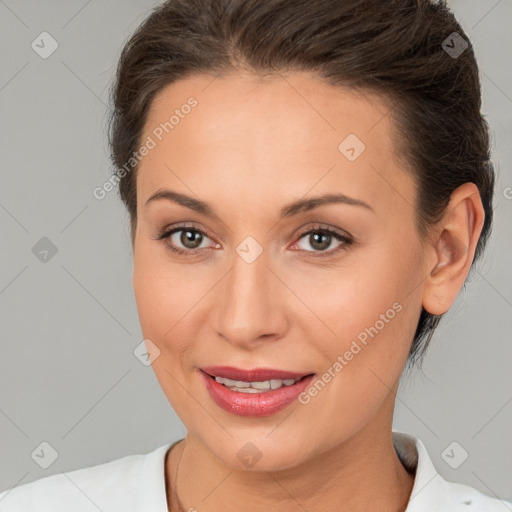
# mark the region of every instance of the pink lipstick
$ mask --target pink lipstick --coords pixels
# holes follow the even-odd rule
[[[247,370],[226,366],[209,366],[200,368],[200,372],[212,400],[221,408],[236,415],[245,416],[267,416],[278,412],[285,408],[295,401],[299,394],[309,387],[316,374],[305,372],[301,373],[282,370],[264,368]]]

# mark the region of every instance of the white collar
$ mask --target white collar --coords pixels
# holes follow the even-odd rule
[[[415,475],[414,482],[407,508],[405,512],[478,512],[508,512],[512,511],[512,503],[495,498],[490,497],[467,485],[447,481],[440,475],[434,466],[422,441],[418,438],[406,433],[394,430],[392,434],[393,444],[399,458],[408,471]]]

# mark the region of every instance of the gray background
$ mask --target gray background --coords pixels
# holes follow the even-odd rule
[[[122,44],[156,3],[149,0],[72,1],[0,0],[1,101],[0,246],[0,491],[56,473],[101,463],[130,454],[144,453],[185,435],[185,428],[170,407],[150,368],[142,365],[132,352],[142,339],[131,284],[131,256],[127,216],[114,191],[100,202],[91,195],[94,187],[102,185],[111,171],[106,141],[106,109],[108,88]],[[512,101],[511,40],[512,1],[454,0],[449,2],[476,49],[483,85],[483,111],[492,126],[494,159],[497,169],[495,225],[486,254],[435,335],[423,368],[403,380],[397,404],[394,428],[415,434],[423,440],[439,472],[447,479],[467,483],[494,497],[512,499],[512,380],[511,376],[512,286],[512,198]],[[44,60],[30,46],[43,30],[49,32],[60,46],[51,56]],[[40,468],[30,455],[45,440],[58,451],[58,459],[47,469]],[[58,251],[43,264],[31,250],[42,237],[48,237]],[[456,470],[449,466],[462,460],[466,450],[469,456]],[[441,455],[447,447],[451,458]]]

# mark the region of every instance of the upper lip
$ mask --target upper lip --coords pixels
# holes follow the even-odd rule
[[[233,380],[251,382],[260,382],[273,379],[277,380],[294,379],[301,378],[312,373],[313,372],[295,372],[277,369],[259,368],[248,370],[227,366],[208,366],[206,367],[200,367],[201,370],[213,377],[224,377]]]

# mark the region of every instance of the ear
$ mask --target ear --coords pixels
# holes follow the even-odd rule
[[[434,235],[429,242],[428,274],[423,291],[423,308],[428,312],[434,315],[440,315],[444,313],[451,307],[464,283],[472,264],[478,240],[483,227],[485,215],[478,189],[474,183],[465,183],[457,188],[451,195],[450,201],[443,218],[434,229]]]

